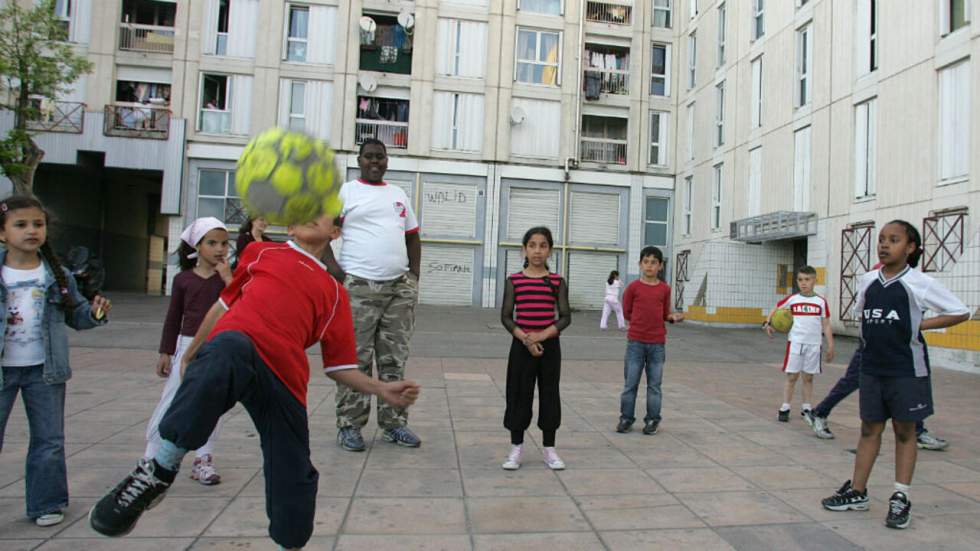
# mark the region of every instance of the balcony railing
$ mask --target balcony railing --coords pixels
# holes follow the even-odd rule
[[[205,108],[201,110],[200,122],[201,120],[200,132],[208,134],[231,134],[231,111]]]
[[[355,138],[357,144],[361,143],[368,138],[374,138],[383,142],[387,147],[391,148],[402,149],[407,148],[408,134],[408,122],[379,121],[360,119],[356,119]]]
[[[601,1],[590,1],[586,1],[586,14],[585,19],[590,22],[624,25],[632,25],[632,18],[633,2],[628,0],[620,1],[613,0]]]
[[[85,104],[80,102],[42,101],[35,119],[26,121],[28,128],[36,131],[74,133],[82,133],[83,129]]]
[[[105,106],[105,118],[104,134],[108,136],[156,139],[168,139],[171,114],[169,109],[139,104],[118,104]]]
[[[614,70],[602,70],[586,69],[584,83],[587,100],[592,98],[597,87],[599,93],[629,95],[629,75],[628,71]]]
[[[174,47],[174,28],[170,27],[125,23],[121,23],[119,48],[123,50],[164,53],[173,53]]]
[[[582,137],[581,144],[580,154],[582,162],[592,162],[604,164],[608,164],[627,165],[627,141],[597,138],[592,138]]]

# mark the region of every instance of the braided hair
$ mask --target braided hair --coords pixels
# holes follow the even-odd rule
[[[76,303],[69,290],[68,280],[60,260],[51,248],[49,240],[45,240],[39,249],[40,254],[50,267],[59,289],[62,308],[71,309],[75,307]],[[51,215],[36,198],[27,196],[12,196],[0,202],[0,228],[6,225],[8,213],[17,210],[31,208],[36,208],[44,214],[46,224],[50,223]]]

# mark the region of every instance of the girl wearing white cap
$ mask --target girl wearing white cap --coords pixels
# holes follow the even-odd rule
[[[204,217],[196,220],[183,231],[178,252],[181,272],[174,278],[170,304],[164,324],[159,350],[160,356],[156,369],[157,375],[168,379],[161,398],[148,424],[145,457],[154,457],[160,444],[159,423],[169,407],[181,382],[180,361],[182,354],[193,338],[205,314],[218,299],[221,292],[232,277],[228,261],[229,237],[227,229],[221,221],[213,217]],[[197,450],[191,477],[206,486],[220,483],[220,477],[214,467],[212,449],[220,428],[220,423],[205,445]]]

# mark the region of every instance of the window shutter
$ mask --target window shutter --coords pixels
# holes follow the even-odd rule
[[[219,0],[207,0],[204,4],[204,11],[202,25],[202,53],[206,55],[213,55],[216,53],[217,39],[217,32],[219,12]]]

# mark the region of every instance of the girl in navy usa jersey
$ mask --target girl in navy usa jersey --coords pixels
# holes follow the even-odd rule
[[[861,321],[862,356],[860,370],[860,410],[862,425],[852,481],[847,481],[834,495],[823,500],[823,507],[833,511],[868,510],[867,482],[879,451],[886,421],[891,418],[895,436],[896,455],[895,491],[890,500],[886,525],[893,528],[906,528],[910,521],[909,489],[917,455],[915,424],[933,413],[928,350],[921,331],[950,327],[969,319],[969,309],[939,282],[915,269],[922,253],[920,233],[913,225],[901,220],[895,220],[885,225],[879,234],[877,250],[882,267],[863,275],[859,281],[856,309]],[[935,317],[924,319],[925,311],[936,313]]]

